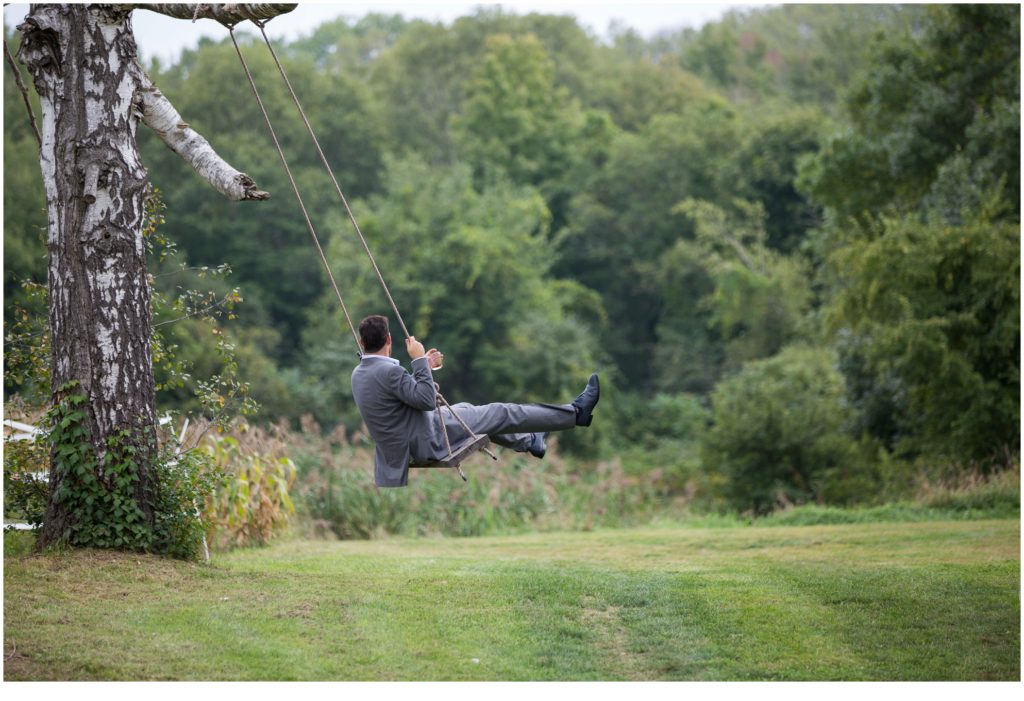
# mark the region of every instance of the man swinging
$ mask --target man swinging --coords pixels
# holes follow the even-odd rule
[[[435,349],[425,350],[423,345],[413,337],[406,339],[406,348],[412,361],[412,374],[402,368],[397,359],[391,357],[392,343],[387,318],[375,315],[363,319],[358,326],[363,355],[351,377],[354,400],[376,446],[375,457],[375,483],[383,487],[398,487],[407,485],[409,463],[443,459],[447,454],[447,447],[435,413],[440,411],[452,443],[468,437],[467,431],[447,408],[437,408],[432,371],[440,366],[444,356]],[[478,406],[462,403],[453,406],[459,417],[474,433],[487,435],[495,443],[542,459],[546,451],[545,436],[548,432],[566,430],[579,426],[589,426],[600,394],[598,375],[592,374],[583,392],[570,404],[525,404],[495,403]]]

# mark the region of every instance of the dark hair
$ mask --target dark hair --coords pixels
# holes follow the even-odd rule
[[[389,333],[389,325],[386,317],[378,315],[374,315],[364,318],[359,325],[359,333],[363,351],[369,353],[374,353],[380,350],[386,344]]]

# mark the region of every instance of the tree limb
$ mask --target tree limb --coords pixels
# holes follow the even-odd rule
[[[191,20],[200,19],[212,19],[227,25],[233,25],[243,21],[265,21],[293,10],[298,4],[159,4],[134,4],[135,9],[144,9],[175,18]]]
[[[728,235],[722,235],[723,240],[732,247],[740,258],[742,263],[750,270],[757,272],[765,272],[756,266],[741,243],[736,239]]]
[[[31,128],[40,147],[42,146],[42,139],[36,123],[35,115],[29,98],[27,89],[24,83],[20,72],[9,50],[6,40],[4,38],[3,45],[6,60],[14,75],[18,87],[22,95],[29,117]]]
[[[167,146],[181,157],[204,179],[220,193],[232,200],[265,200],[270,198],[268,193],[259,189],[254,181],[247,175],[236,170],[222,159],[207,141],[184,122],[175,108],[144,73],[139,91],[142,105],[142,121],[157,133]]]

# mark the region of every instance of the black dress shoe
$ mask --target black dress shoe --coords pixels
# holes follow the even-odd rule
[[[596,373],[591,375],[587,385],[583,392],[572,403],[576,410],[576,426],[590,426],[592,421],[592,413],[599,400],[600,394],[598,375]]]
[[[548,434],[546,433],[533,433],[533,441],[528,451],[533,456],[539,459],[543,459],[546,453],[546,444],[545,440]]]

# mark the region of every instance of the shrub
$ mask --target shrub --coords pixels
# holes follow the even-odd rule
[[[1019,462],[1002,471],[991,474],[986,474],[977,469],[963,471],[946,478],[937,480],[922,478],[916,490],[917,499],[930,508],[960,513],[971,513],[976,512],[1002,514],[1008,516],[1019,515],[1020,505],[1020,479]]]
[[[169,441],[165,446],[160,463],[154,531],[154,547],[156,551],[170,556],[188,560],[197,559],[203,552],[205,529],[199,507],[210,498],[222,476],[208,454],[201,450],[192,450],[179,453],[177,442]]]
[[[51,454],[58,455],[59,467],[75,485],[74,491],[66,488],[63,496],[72,506],[72,519],[66,540],[73,545],[147,550],[183,559],[196,559],[202,551],[203,528],[196,505],[202,503],[213,488],[215,472],[205,454],[193,452],[181,453],[173,436],[166,439],[152,467],[157,475],[153,524],[146,523],[131,494],[135,471],[133,448],[120,436],[112,437],[104,464],[103,479],[99,478],[98,462],[85,436],[84,412],[79,408],[84,401],[84,396],[71,394],[41,420],[47,427],[33,440],[5,440],[4,467],[4,518],[21,520],[36,528],[42,526],[48,501]]]
[[[714,425],[707,434],[703,446],[704,463],[709,470],[720,472],[726,479],[724,490],[727,501],[736,508],[764,515],[776,506],[800,503],[819,499],[829,471],[846,469],[855,458],[855,444],[843,431],[851,415],[844,401],[843,381],[827,351],[804,347],[789,347],[774,357],[745,364],[739,373],[721,382],[712,395]]]
[[[49,456],[45,444],[31,440],[18,440],[4,439],[4,518],[23,521],[35,528],[42,526],[45,511],[48,489]]]

